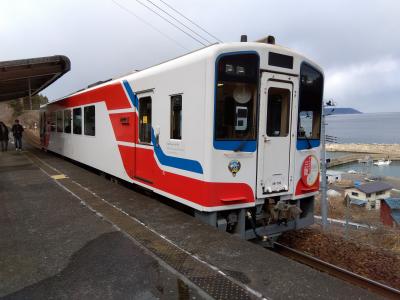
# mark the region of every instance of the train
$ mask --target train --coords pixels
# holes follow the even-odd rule
[[[215,44],[145,69],[132,72],[127,75],[98,83],[42,106],[40,112],[40,131],[42,148],[98,170],[119,179],[145,188],[179,203],[190,209],[195,217],[206,223],[245,239],[269,240],[286,231],[306,227],[314,223],[314,200],[319,191],[320,173],[320,137],[324,76],[321,67],[302,55],[267,39],[259,42],[236,42]]]

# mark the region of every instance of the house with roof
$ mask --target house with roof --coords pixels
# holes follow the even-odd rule
[[[328,183],[328,184],[332,184],[336,182],[340,182],[342,180],[342,176],[343,172],[334,170],[327,170],[326,173],[326,179]]]
[[[384,225],[389,226],[396,228],[400,228],[400,198],[389,198],[382,201],[381,209],[380,213],[381,221]]]
[[[392,186],[386,183],[377,181],[375,182],[370,182],[362,184],[359,184],[351,188],[345,189],[345,196],[349,195],[350,199],[350,203],[361,206],[365,206],[367,210],[376,209],[380,209],[381,205],[381,201],[390,198],[390,193]]]

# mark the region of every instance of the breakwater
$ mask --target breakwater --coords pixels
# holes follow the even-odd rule
[[[345,164],[361,161],[368,159],[373,160],[385,159],[396,160],[400,160],[400,144],[354,144],[326,144],[326,151],[333,152],[348,152],[348,155],[344,155],[340,157],[330,159],[330,160],[327,164],[328,168]]]
[[[400,157],[400,144],[368,144],[350,143],[348,144],[326,144],[326,151],[335,152],[363,153],[364,154],[383,154],[386,159],[387,155],[390,158]]]

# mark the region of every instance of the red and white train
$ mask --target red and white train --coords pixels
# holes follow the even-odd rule
[[[138,72],[95,85],[43,106],[41,112],[41,126],[42,146],[46,149],[97,169],[121,179],[144,187],[193,208],[196,216],[209,224],[237,234],[246,239],[273,236],[290,229],[296,229],[313,224],[314,197],[319,191],[320,132],[324,73],[315,63],[288,49],[274,44],[254,42],[214,44],[213,45]]]

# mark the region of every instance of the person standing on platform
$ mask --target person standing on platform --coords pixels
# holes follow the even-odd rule
[[[19,124],[19,120],[17,119],[12,127],[12,130],[14,138],[16,150],[22,151],[22,134],[24,130],[22,126],[22,125]]]
[[[0,122],[0,137],[1,151],[3,152],[7,151],[8,147],[9,134],[8,127],[2,122]]]

